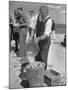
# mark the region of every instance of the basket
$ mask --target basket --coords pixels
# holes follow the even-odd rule
[[[44,79],[44,65],[45,67],[44,63],[40,62],[37,62],[33,65],[28,65],[26,68],[26,73],[28,81],[29,81],[30,87],[32,87],[37,86],[40,82],[40,84],[43,83]]]

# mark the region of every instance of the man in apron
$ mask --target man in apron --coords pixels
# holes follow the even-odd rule
[[[51,33],[52,21],[50,17],[48,16],[49,12],[48,7],[46,6],[41,6],[39,10],[39,14],[37,19],[36,30],[36,43],[37,41],[40,49],[38,55],[36,57],[36,61],[41,61],[45,63],[45,71],[47,68],[47,63],[48,53],[51,41],[50,34]]]

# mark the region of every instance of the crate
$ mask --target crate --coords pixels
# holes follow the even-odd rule
[[[55,70],[50,69],[46,71],[45,70],[44,81],[48,86],[58,86],[59,85],[61,81],[61,77],[60,73],[55,71]]]

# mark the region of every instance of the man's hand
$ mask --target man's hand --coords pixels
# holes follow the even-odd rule
[[[39,37],[35,37],[35,40],[37,44],[40,40],[43,40],[47,38],[48,37],[45,33],[45,35],[43,35]]]

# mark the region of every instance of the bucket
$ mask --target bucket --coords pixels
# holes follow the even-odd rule
[[[28,81],[29,81],[30,87],[33,87],[39,84],[39,83],[43,83],[44,79],[44,65],[45,67],[44,63],[40,62],[35,62],[35,64],[33,65],[28,65],[26,68],[26,73]]]

